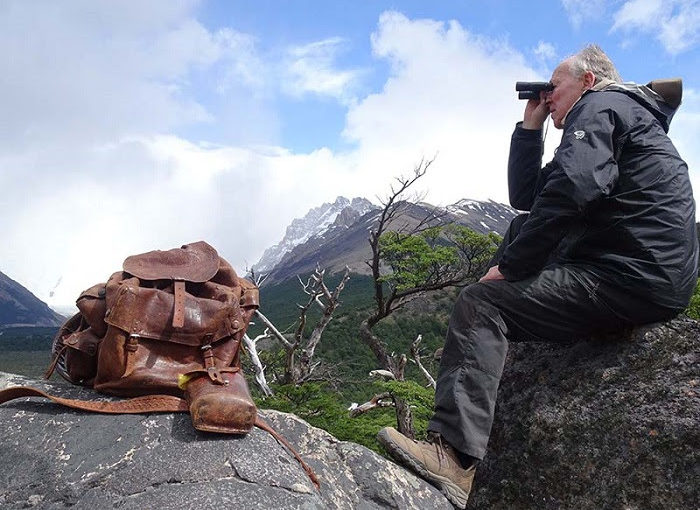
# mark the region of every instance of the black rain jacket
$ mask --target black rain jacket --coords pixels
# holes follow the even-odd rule
[[[681,310],[687,306],[697,280],[698,242],[695,224],[695,205],[686,163],[680,157],[667,135],[670,121],[675,111],[653,92],[642,86],[613,84],[600,91],[586,91],[567,115],[561,142],[552,161],[542,168],[543,143],[541,130],[525,130],[518,124],[512,137],[508,171],[510,202],[517,209],[530,212],[517,238],[505,250],[498,268],[507,280],[521,280],[540,271],[556,252],[556,263],[583,265],[601,277],[661,306]]]

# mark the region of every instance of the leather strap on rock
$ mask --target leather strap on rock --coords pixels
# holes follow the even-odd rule
[[[65,406],[76,409],[109,414],[138,414],[154,412],[174,412],[189,411],[186,401],[178,397],[167,395],[149,395],[116,401],[90,401],[64,398],[51,395],[38,389],[24,386],[26,387],[13,387],[0,391],[0,404],[15,399],[25,397],[43,397]]]
[[[22,386],[8,388],[0,391],[0,404],[19,398],[28,397],[43,397],[61,405],[80,410],[110,414],[141,414],[157,412],[189,412],[189,406],[185,399],[169,395],[150,395],[115,401],[90,401],[64,398],[55,396],[33,387]],[[276,440],[290,451],[305,471],[316,489],[320,489],[319,481],[311,467],[304,462],[299,454],[287,440],[272,428],[267,422],[257,415],[255,422],[255,426],[271,434]]]
[[[309,466],[304,462],[299,454],[289,442],[282,436],[273,429],[271,425],[270,425],[258,415],[256,417],[255,426],[270,433],[276,440],[290,451],[303,468],[314,485],[316,489],[320,489],[320,485],[318,479],[310,466]]]

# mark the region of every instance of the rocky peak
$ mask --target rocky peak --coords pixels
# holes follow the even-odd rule
[[[355,220],[376,207],[369,200],[359,197],[350,200],[341,196],[332,203],[325,203],[318,207],[312,208],[304,217],[294,219],[288,227],[282,240],[275,245],[265,250],[260,260],[253,267],[256,272],[261,273],[269,272],[285,255],[297,246],[306,242],[311,238],[321,234],[331,227],[337,225],[339,221],[347,227]]]

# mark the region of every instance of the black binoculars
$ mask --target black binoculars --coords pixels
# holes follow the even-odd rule
[[[515,90],[518,91],[518,98],[522,100],[536,99],[540,99],[540,92],[545,92],[553,90],[554,86],[551,82],[526,82],[518,81],[516,83]]]

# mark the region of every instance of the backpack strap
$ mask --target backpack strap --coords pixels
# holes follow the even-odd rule
[[[74,409],[109,414],[139,414],[157,412],[189,412],[189,407],[187,401],[179,397],[168,395],[148,395],[116,401],[92,401],[64,398],[55,396],[33,387],[25,386],[19,386],[0,390],[0,404],[19,398],[28,397],[43,397],[61,405]],[[289,442],[275,430],[258,414],[255,421],[255,426],[271,434],[278,442],[289,450],[300,464],[316,488],[321,489],[318,479],[310,466],[304,462],[299,454]]]
[[[45,397],[56,403],[75,409],[110,414],[137,414],[153,412],[175,412],[188,411],[187,402],[181,398],[169,395],[149,395],[116,401],[93,401],[61,398],[32,387],[26,386],[22,387],[13,387],[0,391],[0,404],[15,399],[25,397]]]
[[[312,469],[302,459],[300,455],[286,439],[276,431],[258,414],[256,417],[255,426],[266,431],[274,437],[279,443],[287,448],[294,456],[303,468],[314,485],[316,489],[320,489],[320,485],[318,479]]]

